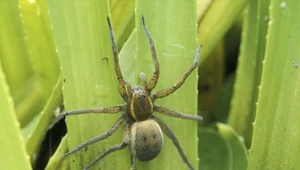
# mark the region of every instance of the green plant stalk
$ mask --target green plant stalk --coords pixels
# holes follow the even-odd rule
[[[164,1],[148,1],[138,0],[136,3],[136,43],[137,53],[135,69],[136,84],[142,85],[138,77],[140,72],[145,72],[148,81],[150,80],[154,67],[148,42],[141,25],[141,15],[145,16],[145,23],[155,44],[157,55],[160,65],[160,78],[154,92],[160,90],[170,87],[180,79],[188,68],[193,62],[197,46],[196,41],[196,0],[186,1],[177,0],[175,1],[162,0]],[[197,139],[197,121],[192,121],[173,118],[156,113],[169,127],[176,135],[185,153],[196,170],[198,163],[197,148],[198,144]],[[197,114],[197,71],[194,71],[186,81],[182,87],[173,94],[163,99],[156,100],[156,104],[184,113]],[[145,170],[156,169],[162,169],[166,170],[177,169],[189,169],[183,161],[171,140],[165,136],[164,145],[160,155],[150,162],[139,162],[137,168]]]
[[[22,112],[18,113],[22,126],[23,126],[30,122],[42,109],[45,105],[50,95],[59,75],[59,62],[58,57],[55,51],[53,36],[51,31],[49,19],[46,8],[46,1],[44,0],[31,1],[23,0],[19,0],[19,4],[20,14],[22,20],[25,36],[27,50],[30,57],[31,64],[34,74],[35,79],[32,79],[38,87],[40,95],[38,99],[38,105],[31,105],[27,107],[27,109],[17,110]]]
[[[242,43],[240,49],[240,53],[237,72],[236,82],[234,86],[234,95],[232,99],[231,104],[230,115],[228,120],[228,124],[234,128],[240,135],[244,137],[247,147],[250,147],[252,135],[252,122],[254,121],[256,106],[258,95],[258,88],[260,84],[261,77],[262,71],[262,62],[264,58],[265,44],[265,37],[267,33],[268,21],[264,16],[268,16],[268,1],[264,1],[261,3],[257,0],[253,1],[250,1],[247,10],[245,14],[242,37]]]
[[[26,147],[28,155],[30,155],[31,160],[32,164],[35,164],[36,159],[40,148],[39,148],[44,138],[54,116],[54,112],[57,107],[62,103],[62,87],[61,78],[59,77],[51,95],[49,99],[41,113],[39,117],[39,119],[37,123],[33,129],[26,142]]]
[[[299,26],[300,14],[300,2],[291,0],[282,1],[270,0],[270,18],[267,38],[266,41],[266,49],[261,82],[254,125],[252,143],[250,151],[248,166],[248,170],[267,169],[275,169],[279,170],[296,169],[300,168],[300,126],[299,122],[300,118],[300,107],[299,102],[300,100],[299,89],[300,91],[299,80],[300,73],[298,63],[300,63],[299,51],[300,37]]]
[[[113,65],[114,65],[108,26],[106,18],[109,16],[108,1],[96,1],[92,0],[84,1],[54,0],[49,0],[48,3],[50,19],[52,24],[55,42],[60,60],[62,69],[63,88],[64,102],[66,110],[80,109],[94,107],[104,107],[113,106],[122,103],[121,98],[118,91],[117,82]],[[119,115],[91,114],[86,115],[70,116],[66,118],[69,140],[69,150],[73,149],[80,144],[91,138],[104,133],[112,126]],[[105,150],[114,145],[121,143],[123,134],[121,128],[118,132],[107,139],[92,145],[85,150],[80,151],[68,157],[70,164],[70,169],[74,170],[81,169],[93,161]],[[89,169],[122,169],[125,167],[130,167],[130,158],[126,149],[109,155]]]
[[[20,126],[15,113],[12,99],[9,92],[9,88],[6,82],[1,63],[0,61],[0,111],[1,115],[0,124],[0,133],[2,137],[0,139],[0,148],[1,152],[0,157],[0,169],[7,169],[11,170],[18,169],[27,170],[31,170],[30,160],[26,152],[23,140],[21,133]]]
[[[216,0],[211,2],[207,11],[203,16],[203,18],[200,18],[200,21],[198,29],[198,39],[205,47],[202,51],[202,56],[201,61],[205,60],[208,55],[212,52],[229,29],[239,16],[245,7],[248,1],[249,0],[231,0],[221,1]]]

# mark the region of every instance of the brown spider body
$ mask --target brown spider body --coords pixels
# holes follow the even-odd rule
[[[146,91],[142,87],[138,86],[138,87],[132,89],[132,95],[130,103],[128,106],[128,112],[131,118],[132,118],[136,121],[140,121],[147,120],[153,113],[153,103],[150,97]]]
[[[160,152],[162,147],[163,141],[163,134],[158,124],[153,120],[149,119],[153,113],[153,104],[152,100],[148,94],[146,90],[139,86],[131,89],[132,94],[130,98],[129,96],[130,101],[128,105],[128,113],[131,118],[136,122],[131,125],[130,134],[130,141],[128,147],[132,157],[135,157],[142,161],[149,161],[155,158]]]
[[[151,94],[152,89],[156,86],[159,76],[159,64],[157,59],[153,41],[147,29],[146,28],[143,16],[142,17],[142,25],[150,46],[154,67],[154,72],[148,84],[145,74],[141,72],[140,77],[144,87],[138,86],[132,89],[130,83],[124,80],[120,69],[118,57],[118,52],[114,37],[114,34],[109,19],[107,18],[110,31],[110,36],[112,44],[112,48],[114,57],[114,64],[118,82],[118,86],[120,95],[126,103],[120,105],[109,107],[92,108],[68,111],[60,114],[62,116],[74,115],[92,113],[106,113],[110,114],[122,112],[122,115],[117,119],[115,123],[108,131],[85,142],[63,156],[65,157],[74,153],[94,143],[98,142],[107,138],[117,131],[124,124],[124,135],[122,143],[111,147],[98,156],[99,157],[84,168],[84,170],[90,167],[109,154],[115,151],[120,150],[128,146],[131,155],[133,159],[132,163],[131,170],[135,170],[136,159],[143,161],[148,161],[153,159],[160,153],[164,140],[163,133],[170,138],[175,146],[184,162],[186,163],[190,170],[195,170],[187,158],[174,134],[165,123],[152,113],[157,112],[170,116],[190,120],[202,121],[202,117],[181,113],[153,104],[156,99],[165,97],[171,94],[181,87],[186,79],[190,74],[198,65],[201,45],[197,49],[194,61],[192,65],[188,69],[178,82],[171,87]]]
[[[137,158],[142,161],[149,161],[155,158],[160,152],[162,147],[163,141],[163,134],[158,124],[153,119],[149,119],[153,113],[153,102],[146,90],[139,86],[131,90],[132,94],[130,98],[131,99],[128,106],[128,113],[130,117],[136,121],[131,127],[130,132],[130,137],[129,150],[132,156]]]
[[[130,134],[131,138],[129,145],[129,150],[132,156],[137,158],[142,161],[149,161],[153,159],[160,153],[163,143],[163,134],[158,124],[154,120],[150,119],[142,121],[136,122],[131,126]]]

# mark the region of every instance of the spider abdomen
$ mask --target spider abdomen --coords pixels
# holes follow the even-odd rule
[[[160,152],[162,147],[163,141],[163,135],[161,130],[159,126],[154,120],[148,119],[148,120],[136,122],[131,126],[130,140],[129,145],[129,150],[132,156],[142,161],[149,161],[156,157]]]

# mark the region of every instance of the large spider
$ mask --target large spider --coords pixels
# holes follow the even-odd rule
[[[109,114],[122,112],[121,116],[116,121],[112,127],[108,131],[101,135],[93,138],[78,146],[73,150],[65,154],[63,157],[66,157],[94,143],[105,139],[114,133],[124,124],[124,136],[121,144],[110,147],[105,151],[96,159],[83,169],[87,169],[103,158],[107,155],[115,151],[120,150],[128,146],[130,152],[133,159],[131,169],[135,169],[136,160],[149,161],[155,158],[160,153],[163,143],[163,132],[171,139],[183,160],[191,170],[195,170],[184,153],[177,139],[174,134],[162,120],[152,114],[154,112],[158,112],[170,116],[185,119],[201,121],[203,117],[180,113],[154,104],[155,99],[166,97],[171,94],[181,87],[186,79],[190,74],[198,65],[201,45],[198,47],[193,64],[189,68],[178,82],[171,87],[151,94],[152,89],[156,86],[159,76],[159,66],[153,41],[145,25],[144,18],[142,15],[142,26],[150,45],[154,66],[154,71],[151,79],[148,83],[144,73],[140,73],[140,78],[143,84],[143,87],[139,86],[132,88],[130,84],[123,78],[119,64],[117,47],[115,41],[114,35],[109,18],[107,20],[109,26],[114,58],[115,70],[117,76],[119,92],[126,104],[103,108],[92,108],[68,111],[60,114],[60,116],[76,115],[90,113],[104,113]]]

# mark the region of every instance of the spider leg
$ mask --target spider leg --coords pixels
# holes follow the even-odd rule
[[[130,101],[132,96],[132,89],[131,84],[127,81],[125,79],[126,88],[128,96],[128,101]]]
[[[92,166],[106,156],[111,153],[118,150],[124,149],[128,144],[130,140],[130,126],[128,122],[124,128],[124,137],[122,143],[111,147],[109,148],[105,151],[99,155],[100,156],[88,165],[86,167],[85,166],[83,170],[86,170]]]
[[[115,40],[114,33],[109,19],[107,16],[107,21],[109,26],[110,34],[110,38],[111,40],[113,53],[114,57],[114,61],[115,71],[117,76],[118,82],[119,92],[125,102],[128,102],[128,94],[126,92],[125,85],[126,83],[122,75],[122,74],[119,63],[118,55],[118,51]]]
[[[154,43],[147,29],[145,23],[144,18],[145,17],[141,16],[142,22],[142,26],[148,40],[152,55],[153,62],[154,66],[154,71],[152,77],[147,86],[147,89],[146,89],[150,95],[152,89],[156,86],[159,76],[159,63],[157,59],[156,52],[155,48]]]
[[[112,114],[127,110],[127,106],[126,104],[122,104],[120,105],[108,107],[92,108],[85,109],[73,110],[65,112],[59,114],[59,116],[63,116],[76,115],[80,114],[97,113],[101,113]]]
[[[64,158],[84,148],[95,143],[105,139],[107,138],[116,132],[120,127],[127,119],[127,114],[125,113],[123,113],[116,121],[112,127],[106,132],[103,134],[99,136],[93,137],[95,138],[90,139],[82,144],[78,146],[74,149],[71,151],[63,155],[63,159]]]
[[[179,112],[168,109],[157,105],[154,105],[154,111],[159,112],[159,113],[174,117],[179,118],[191,120],[201,121],[204,119],[200,116],[192,115],[188,114],[184,114]]]
[[[155,93],[151,96],[153,100],[153,101],[158,98],[162,98],[167,96],[171,94],[176,91],[176,90],[182,86],[187,78],[198,65],[199,64],[200,50],[202,46],[203,45],[200,45],[197,50],[194,60],[193,64],[192,64],[179,81],[172,86],[172,87],[159,91]]]
[[[178,140],[174,134],[171,130],[163,121],[158,118],[154,116],[151,117],[159,124],[159,125],[162,130],[165,134],[166,135],[170,138],[177,149],[180,155],[183,160],[188,166],[190,169],[191,170],[195,170],[192,165],[189,161],[185,154],[184,154],[183,150],[180,145],[178,141]]]
[[[137,158],[132,157],[132,164],[130,170],[136,170],[136,166]]]

